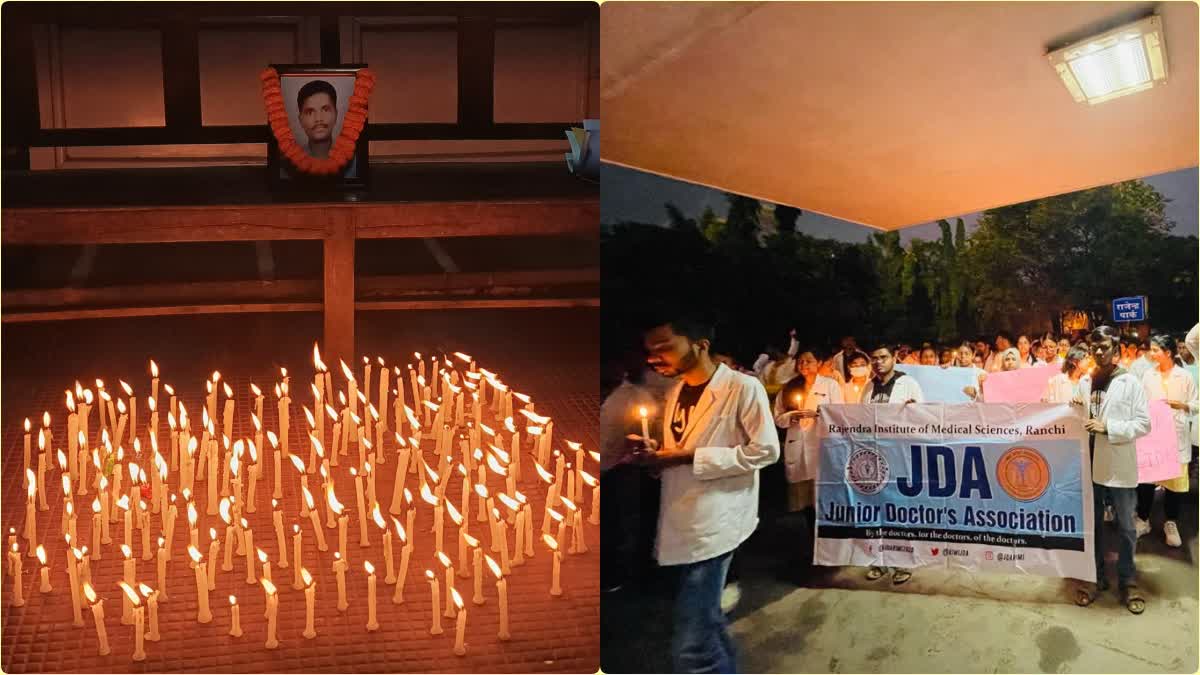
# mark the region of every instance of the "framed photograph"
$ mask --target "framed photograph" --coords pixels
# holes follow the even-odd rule
[[[335,144],[344,131],[358,72],[366,64],[355,64],[333,67],[307,65],[285,64],[270,66],[277,71],[289,128],[302,153],[300,157],[328,161]],[[307,161],[293,162],[281,151],[279,139],[272,132],[268,144],[268,172],[273,187],[280,190],[363,189],[368,185],[369,169],[367,125],[363,119],[361,133],[348,160],[337,173],[313,173]]]

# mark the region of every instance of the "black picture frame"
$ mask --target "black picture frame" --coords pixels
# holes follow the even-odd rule
[[[369,154],[369,119],[356,142],[354,158],[345,170],[352,175],[317,176],[301,173],[281,153],[274,133],[269,133],[267,159],[268,181],[273,192],[292,194],[322,194],[366,191],[369,187],[370,177]],[[271,64],[278,74],[284,91],[283,97],[289,120],[295,130],[297,112],[295,99],[289,100],[288,87],[283,86],[288,78],[298,79],[311,76],[310,80],[324,79],[334,85],[339,94],[338,109],[338,122],[333,131],[334,139],[339,134],[348,102],[358,70],[365,68],[367,64],[347,64],[335,66],[326,66],[314,64]],[[298,140],[303,139],[302,135],[297,134]]]

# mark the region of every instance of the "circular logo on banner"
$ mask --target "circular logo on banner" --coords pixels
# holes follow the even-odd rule
[[[886,486],[890,473],[890,467],[883,455],[874,449],[861,449],[852,453],[847,462],[845,470],[846,480],[851,487],[862,495],[873,495],[879,493]]]
[[[1051,476],[1048,462],[1037,450],[1027,447],[1013,447],[1006,451],[997,462],[997,478],[1001,487],[1009,496],[1019,501],[1032,501],[1041,497],[1049,486]]]

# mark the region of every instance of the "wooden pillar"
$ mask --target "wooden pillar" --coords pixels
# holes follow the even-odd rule
[[[354,217],[352,209],[331,210],[330,221],[324,241],[324,338],[322,342],[322,358],[334,372],[340,372],[337,365],[339,359],[344,360],[353,367],[355,356],[354,300],[355,296],[355,256]]]

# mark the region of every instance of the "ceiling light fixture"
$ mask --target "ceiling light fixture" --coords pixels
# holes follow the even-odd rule
[[[1076,102],[1094,105],[1123,96],[1147,90],[1166,81],[1168,75],[1164,38],[1160,16],[1153,15],[1051,52],[1046,56]]]

